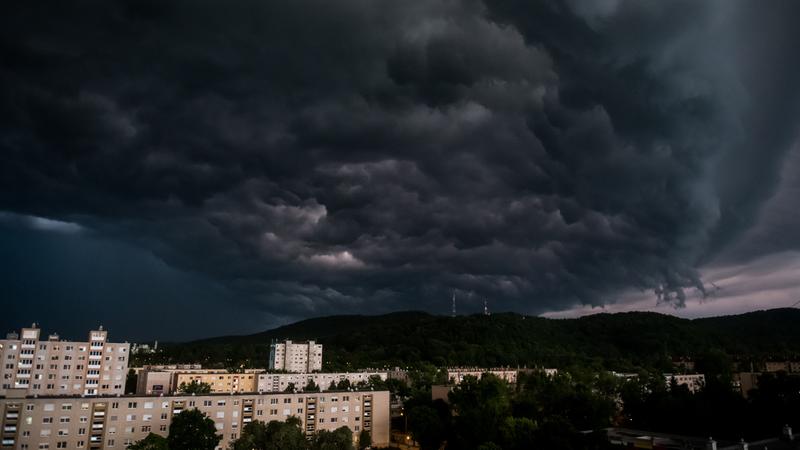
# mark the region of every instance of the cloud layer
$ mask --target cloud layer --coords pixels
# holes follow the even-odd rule
[[[496,309],[543,313],[576,304],[601,305],[616,301],[620,292],[632,288],[655,292],[663,303],[683,305],[687,289],[705,289],[697,267],[718,257],[758,222],[764,204],[779,189],[781,177],[796,177],[795,165],[786,156],[798,135],[800,64],[796,55],[798,3],[780,0],[765,8],[758,1],[448,1],[401,2],[365,0],[272,2],[243,0],[224,5],[206,1],[88,1],[66,4],[7,3],[0,7],[0,152],[0,211],[65,223],[148,250],[171,266],[222,284],[233,293],[231,306],[290,317],[345,312],[373,312],[400,309],[446,310],[450,291],[456,290],[468,308],[489,297]],[[737,252],[737,261],[759,257],[776,249],[754,244]]]

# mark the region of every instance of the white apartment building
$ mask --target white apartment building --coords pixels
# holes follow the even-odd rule
[[[259,392],[284,392],[292,383],[299,392],[307,385],[309,381],[313,381],[323,392],[329,389],[331,382],[338,384],[343,380],[347,380],[350,384],[354,386],[361,382],[368,382],[371,377],[376,376],[386,382],[389,373],[385,372],[361,372],[339,373],[265,373],[259,374],[258,379],[257,388]]]
[[[308,373],[322,370],[322,345],[312,341],[297,343],[290,340],[286,340],[282,342],[273,341],[270,348],[269,369],[276,370],[283,370],[288,372],[303,373]]]
[[[466,368],[461,367],[457,368],[447,368],[447,381],[452,384],[460,384],[466,376],[471,376],[480,379],[485,374],[491,374],[511,384],[517,383],[518,369],[500,368]]]
[[[363,391],[298,394],[226,394],[187,396],[162,396],[86,397],[81,398],[55,397],[0,398],[0,418],[2,434],[0,449],[31,450],[36,449],[123,449],[152,433],[167,436],[172,416],[186,409],[197,408],[215,422],[216,429],[222,437],[218,449],[227,449],[232,441],[239,437],[244,426],[254,420],[266,422],[285,419],[291,416],[300,418],[303,429],[308,436],[319,430],[333,430],[342,426],[350,427],[356,441],[362,430],[369,430],[374,446],[388,446],[390,438],[389,391]]]
[[[705,376],[702,374],[663,374],[668,388],[674,378],[677,385],[683,385],[687,386],[690,392],[698,392],[705,384]]]
[[[35,324],[31,327],[22,329],[20,334],[10,333],[0,343],[0,396],[18,395],[63,396],[82,395],[86,396],[123,394],[129,359],[129,343],[107,343],[107,332],[101,327],[97,330],[90,331],[87,342],[61,341],[57,335],[50,335],[45,341],[40,338],[40,330]]]

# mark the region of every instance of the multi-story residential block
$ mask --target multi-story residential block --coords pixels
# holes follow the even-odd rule
[[[111,343],[107,341],[107,331],[101,327],[97,330],[90,331],[87,342],[62,341],[57,335],[51,335],[45,340],[40,339],[41,331],[35,324],[31,327],[22,329],[20,334],[10,333],[0,344],[0,397],[18,393],[29,395],[53,396],[96,395],[112,395],[123,394],[129,359],[129,343]]]
[[[678,386],[683,385],[687,386],[690,392],[698,392],[705,384],[705,376],[702,374],[664,374],[664,376],[667,386],[671,386],[673,379]]]
[[[777,372],[781,371],[789,373],[800,373],[800,362],[794,361],[769,361],[765,363],[765,372]]]
[[[180,393],[182,383],[189,384],[193,382],[209,384],[212,393],[232,393],[257,392],[258,374],[263,371],[259,369],[249,369],[241,373],[230,373],[225,370],[205,369],[159,368],[146,367],[137,371],[137,395],[151,395]]]
[[[258,375],[257,387],[259,392],[283,392],[292,384],[298,391],[303,389],[307,385],[309,381],[313,381],[321,390],[325,391],[330,387],[331,383],[337,384],[346,379],[352,386],[362,382],[368,382],[371,377],[376,376],[385,382],[388,377],[387,372],[361,372],[339,373],[263,373]]]
[[[447,378],[449,383],[456,384],[461,383],[466,376],[471,376],[476,378],[480,378],[485,374],[491,374],[511,384],[517,383],[518,369],[500,368],[447,368]]]
[[[322,370],[322,345],[311,341],[298,343],[287,340],[282,342],[273,341],[270,348],[269,369],[276,370],[282,370],[287,372],[304,373],[308,373]]]
[[[390,396],[388,391],[364,391],[297,394],[228,394],[185,396],[70,397],[0,398],[0,417],[2,436],[0,448],[21,450],[44,449],[122,449],[152,433],[166,436],[172,416],[186,409],[197,408],[213,420],[222,439],[217,449],[227,449],[232,441],[238,438],[244,425],[254,420],[267,422],[295,416],[301,420],[303,430],[309,435],[320,430],[333,430],[345,425],[352,430],[356,439],[362,430],[370,431],[374,446],[389,445],[389,408]]]

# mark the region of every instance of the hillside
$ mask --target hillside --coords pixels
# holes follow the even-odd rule
[[[402,366],[429,363],[437,365],[523,366],[542,365],[562,367],[573,364],[601,366],[617,370],[631,370],[641,367],[666,367],[671,356],[699,356],[710,351],[721,350],[738,359],[794,358],[800,354],[800,309],[776,309],[731,316],[690,320],[654,313],[638,312],[593,315],[574,319],[549,319],[508,313],[451,317],[435,316],[420,312],[405,312],[376,316],[333,316],[310,319],[252,335],[220,337],[167,346],[156,362],[198,362],[228,366],[244,365],[262,368],[266,364],[270,339],[316,340],[325,345],[326,368],[331,370],[373,366]]]

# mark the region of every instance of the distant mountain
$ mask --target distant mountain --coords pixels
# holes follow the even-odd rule
[[[670,358],[682,356],[699,356],[711,352],[724,352],[739,359],[797,358],[800,354],[800,309],[785,308],[753,312],[739,315],[690,320],[649,312],[637,312],[592,315],[574,319],[552,319],[508,313],[450,317],[436,316],[422,312],[400,312],[377,316],[344,315],[314,318],[252,335],[219,337],[167,346],[161,358],[170,362],[202,362],[206,364],[264,366],[268,357],[268,348],[271,339],[315,340],[323,344],[326,364],[329,369],[392,365],[406,366],[424,362],[439,365],[522,366],[543,365],[564,367],[573,364],[602,366],[618,370],[633,370],[640,367],[668,367]]]

